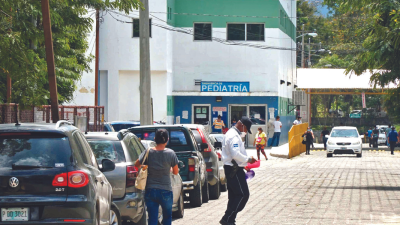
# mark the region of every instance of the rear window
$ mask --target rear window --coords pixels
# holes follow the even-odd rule
[[[92,141],[88,141],[95,155],[98,164],[101,164],[103,159],[108,159],[114,162],[115,163],[125,162],[125,158],[122,146],[120,141],[116,141],[100,140]]]
[[[184,132],[180,131],[171,131],[170,134],[169,141],[168,145],[172,146],[187,145],[187,141]]]
[[[50,138],[36,137],[23,137],[17,136],[1,137],[0,135],[0,167],[4,167],[11,168],[13,164],[17,166],[27,166],[50,167],[63,167],[70,164],[71,150],[68,137],[54,137]]]
[[[123,129],[126,129],[138,126],[140,125],[132,124],[114,124],[112,125],[115,131],[116,132],[117,132]]]

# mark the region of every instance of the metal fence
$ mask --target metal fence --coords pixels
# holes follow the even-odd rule
[[[308,123],[305,123],[297,125],[292,126],[292,127],[288,133],[289,149],[289,158],[291,158],[297,156],[306,151],[306,145],[304,144],[302,144],[303,139],[302,136],[307,129],[308,125]]]
[[[49,105],[30,107],[20,109],[18,104],[11,103],[9,104],[0,104],[0,124],[11,123],[16,123],[17,121],[21,123],[52,123],[51,116],[51,106]],[[86,131],[102,131],[104,126],[104,106],[59,106],[60,120],[65,120],[69,121],[74,124],[76,124],[76,116],[81,117],[87,117]]]

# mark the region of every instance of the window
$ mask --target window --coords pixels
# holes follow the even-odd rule
[[[125,162],[125,159],[123,149],[120,141],[109,141],[97,140],[95,141],[89,141],[89,143],[95,155],[98,164],[101,164],[103,159],[108,159],[116,163],[123,162]]]
[[[170,132],[170,136],[169,143],[167,143],[171,146],[183,145],[187,145],[187,142],[185,134],[184,135],[183,131],[172,131]]]
[[[133,37],[140,37],[139,28],[139,19],[133,19]],[[152,21],[153,20],[149,19],[149,36],[152,37],[152,31],[151,27]]]
[[[194,26],[194,40],[207,40],[211,41],[212,39],[212,24],[210,23],[195,23]]]
[[[167,19],[171,20],[172,18],[172,8],[168,7],[167,8]]]
[[[265,30],[264,28],[264,24],[247,24],[247,40],[250,41],[263,41],[265,40],[264,35]]]
[[[136,161],[139,157],[141,153],[141,149],[139,145],[135,139],[130,137],[130,139],[128,149],[129,154],[132,161]]]
[[[265,25],[261,23],[251,23],[247,24],[243,23],[244,24],[228,24],[227,27],[227,38],[228,40],[237,41],[264,41],[265,39],[264,35],[265,31]]]

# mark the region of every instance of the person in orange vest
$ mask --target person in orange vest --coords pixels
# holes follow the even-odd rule
[[[221,115],[218,115],[218,119],[213,122],[214,130],[215,128],[218,132],[223,133],[222,130],[222,129],[226,127],[225,126],[224,122],[221,119]]]

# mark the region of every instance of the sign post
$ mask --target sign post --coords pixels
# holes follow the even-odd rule
[[[362,107],[365,108],[366,108],[366,103],[365,92],[362,92]]]

